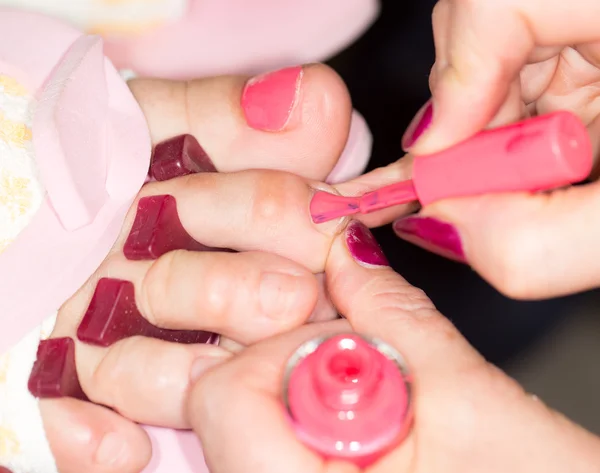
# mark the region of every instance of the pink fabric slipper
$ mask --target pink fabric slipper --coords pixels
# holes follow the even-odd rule
[[[322,61],[330,57],[357,39],[373,22],[379,11],[379,0],[188,0],[188,11],[181,19],[149,31],[116,39],[107,43],[107,52],[117,67],[131,69],[143,76],[152,76],[178,79],[186,79],[209,75],[239,73],[254,73],[290,65]]]

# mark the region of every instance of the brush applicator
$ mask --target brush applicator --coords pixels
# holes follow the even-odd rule
[[[533,192],[552,189],[583,181],[591,173],[593,162],[593,151],[585,125],[571,112],[559,111],[499,128],[483,131],[468,140],[441,152],[414,158],[412,179],[389,185],[357,197],[344,197],[320,191],[315,194],[310,205],[310,212],[314,223],[321,223],[348,215],[368,213],[417,200],[424,206],[443,199],[506,192]]]

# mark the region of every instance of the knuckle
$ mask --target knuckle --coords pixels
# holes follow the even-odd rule
[[[123,374],[124,367],[130,366],[130,361],[128,355],[132,346],[136,344],[136,338],[125,339],[114,345],[107,351],[93,371],[90,381],[91,384],[88,395],[92,401],[105,405],[116,410],[123,415],[127,415],[127,412],[123,412],[124,406],[122,389],[123,385],[122,380],[128,378]]]
[[[364,294],[357,294],[357,300],[365,301],[362,307],[357,307],[360,312],[370,314],[377,312],[380,322],[379,329],[383,328],[390,333],[407,333],[415,330],[421,332],[426,331],[429,335],[444,343],[453,342],[461,338],[460,333],[449,320],[438,312],[433,303],[424,291],[411,285],[405,281],[401,286],[398,282],[398,278],[393,275],[386,275],[384,279],[371,282],[375,289],[368,284],[363,287]],[[371,317],[357,317],[370,325]]]
[[[411,285],[403,280],[401,285],[396,274],[385,274],[383,277],[373,279],[360,290],[364,293],[360,295],[361,300],[368,301],[369,307],[374,307],[378,309],[398,309],[409,312],[418,312],[436,309],[424,291]]]
[[[197,296],[201,303],[203,310],[206,314],[210,314],[211,318],[224,319],[227,315],[233,301],[240,298],[242,291],[247,279],[246,272],[242,267],[238,267],[235,273],[223,267],[214,266],[207,271],[209,272],[204,279],[203,288]]]
[[[543,274],[546,258],[543,244],[538,233],[528,225],[510,232],[503,240],[499,248],[495,251],[496,257],[492,260],[495,264],[490,265],[490,282],[503,294],[514,299],[526,299],[534,295],[539,282],[536,275]]]
[[[298,198],[300,187],[304,182],[294,175],[270,171],[263,171],[258,173],[254,177],[254,192],[250,218],[254,225],[269,229],[275,229],[288,214],[298,208],[299,200]]]
[[[155,325],[160,326],[168,320],[168,315],[170,308],[170,296],[176,283],[175,276],[178,273],[177,268],[181,266],[180,262],[187,252],[182,250],[177,250],[165,254],[153,262],[143,279],[141,291],[142,295],[140,303],[140,308],[148,320]]]

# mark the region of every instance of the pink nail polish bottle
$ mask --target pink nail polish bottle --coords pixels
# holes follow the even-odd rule
[[[370,465],[399,444],[408,435],[412,422],[412,413],[410,379],[403,357],[391,346],[378,340],[370,340],[354,333],[310,340],[301,346],[292,356],[288,364],[284,381],[284,402],[291,422],[300,440],[325,458],[343,460],[353,463],[362,468]]]

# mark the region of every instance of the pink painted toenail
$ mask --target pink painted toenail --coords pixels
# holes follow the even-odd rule
[[[170,251],[181,249],[193,251],[216,251],[216,249],[208,247],[194,240],[183,227],[178,215],[176,201],[172,195],[160,195],[141,198],[138,204],[137,213],[130,233],[124,245],[123,251],[126,258],[130,260],[148,260],[155,259]]]
[[[163,181],[186,175],[204,172],[217,172],[213,162],[198,142],[192,135],[181,135],[157,144],[153,152],[150,170],[150,176],[157,181]]]
[[[87,397],[83,391],[79,382],[76,368],[75,355],[75,344],[72,338],[57,338],[40,341],[38,348],[37,355],[28,383],[28,389],[35,398],[51,398],[70,397],[87,401]]]
[[[187,344],[208,344],[217,343],[218,335],[209,332],[162,329],[151,324],[140,314],[135,301],[135,291],[133,283],[128,281],[106,278],[99,280],[91,301],[77,332],[78,339],[86,343],[107,347],[122,339],[134,336],[143,336],[173,342]]]

